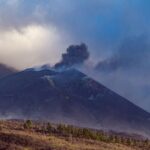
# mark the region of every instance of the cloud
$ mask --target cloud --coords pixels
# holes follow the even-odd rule
[[[3,63],[19,68],[19,69],[29,67],[36,65],[47,63],[53,63],[57,62],[60,58],[61,53],[63,52],[63,48],[68,47],[65,45],[68,45],[69,41],[70,41],[68,36],[68,42],[67,39],[67,34],[57,30],[58,29],[52,26],[45,26],[31,25],[18,30],[20,31],[13,29],[15,30],[1,31],[0,34],[0,59]],[[63,40],[63,36],[65,36],[65,40]]]
[[[149,1],[144,1],[139,0],[135,1],[125,0],[106,0],[108,1],[100,0],[78,0],[74,1],[66,0],[46,0],[42,1],[36,0],[29,1],[31,0],[2,0],[0,7],[0,27],[6,30],[14,28],[21,28],[24,26],[28,26],[32,24],[45,25],[51,25],[57,27],[58,29],[68,33],[75,43],[79,43],[83,42],[88,43],[90,49],[92,49],[92,53],[93,59],[99,58],[99,55],[104,55],[104,57],[108,55],[112,52],[112,48],[116,46],[120,41],[129,36],[139,35],[143,33],[143,32],[148,33],[149,31],[149,18],[148,14],[150,13],[148,6],[149,6]],[[11,5],[7,4],[11,2]]]

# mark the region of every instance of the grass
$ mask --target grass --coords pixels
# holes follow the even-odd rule
[[[1,121],[0,124],[1,129],[0,134],[0,149],[7,150],[149,150],[150,148],[149,141],[147,142],[143,141],[145,140],[138,141],[136,145],[134,144],[129,143],[136,139],[130,139],[131,141],[122,142],[118,142],[109,140],[105,140],[107,139],[105,136],[109,137],[103,133],[104,138],[96,138],[92,135],[94,131],[90,129],[86,129],[78,128],[72,126],[58,125],[54,125],[48,124],[49,128],[47,130],[47,124],[40,123],[42,124],[34,123],[30,124],[30,128],[24,128],[24,122],[20,121]]]

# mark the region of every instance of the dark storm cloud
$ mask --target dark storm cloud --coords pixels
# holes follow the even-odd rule
[[[127,36],[138,34],[145,32],[149,32],[149,28],[150,22],[149,15],[150,11],[148,7],[146,7],[150,5],[148,0],[143,1],[141,0],[105,0],[75,0],[77,1],[69,0],[46,0],[42,1],[36,0],[2,0],[0,7],[0,26],[4,28],[15,28],[19,29],[23,26],[27,26],[31,24],[42,24],[53,25],[60,29],[69,33],[76,42],[80,42],[83,41],[89,45],[92,49],[96,57],[98,53],[108,53],[106,51],[111,51],[110,47],[114,46]]]

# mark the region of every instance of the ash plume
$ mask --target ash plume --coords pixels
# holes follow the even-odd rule
[[[149,70],[150,62],[150,45],[149,36],[145,36],[141,35],[141,36],[129,38],[123,41],[123,42],[119,48],[114,52],[112,56],[99,62],[95,67],[95,73],[93,73],[92,77],[96,78],[98,80],[108,87],[115,91],[121,95],[129,99],[134,103],[147,110],[148,111],[150,111],[150,100],[149,102],[150,94],[150,87],[149,82],[150,84],[150,77],[149,79],[150,74]]]
[[[62,56],[62,60],[54,66],[56,67],[54,68],[58,68],[65,67],[63,68],[71,67],[71,66],[83,64],[89,57],[90,56],[87,46],[83,43],[80,45],[72,45],[67,48],[66,53],[63,53]]]
[[[95,69],[101,71],[111,72],[115,71],[119,69],[126,70],[132,69],[143,68],[144,69],[147,65],[147,68],[149,64],[150,50],[150,45],[148,39],[148,37],[142,35],[142,36],[130,38],[123,41],[123,42],[119,48],[111,57],[99,62],[96,66]]]

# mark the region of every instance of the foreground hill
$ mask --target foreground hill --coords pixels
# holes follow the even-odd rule
[[[13,73],[18,72],[13,68],[9,67],[3,64],[0,64],[0,78],[4,77]]]
[[[0,149],[3,150],[149,150],[150,146],[150,144],[148,140],[140,138],[140,137],[137,138],[133,136],[113,133],[106,133],[102,131],[98,131],[90,129],[80,128],[59,124],[59,125],[47,123],[40,123],[35,122],[33,123],[30,121],[25,122],[21,121],[10,120],[8,121],[0,121]]]
[[[0,80],[0,113],[2,117],[9,118],[29,118],[39,120],[49,120],[53,122],[59,122],[71,124],[79,126],[94,128],[99,129],[109,129],[130,132],[140,133],[150,135],[150,114],[114,92],[82,73],[75,69],[67,69],[63,71],[59,71],[47,68],[40,70],[29,69],[6,77]]]

